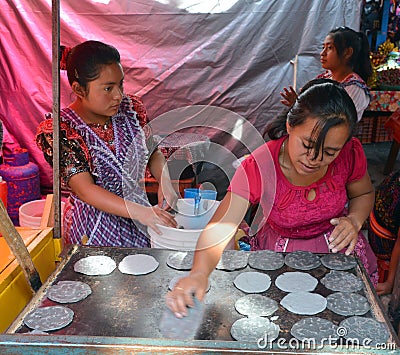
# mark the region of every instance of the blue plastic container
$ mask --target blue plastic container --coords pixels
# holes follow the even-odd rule
[[[19,207],[24,203],[41,198],[40,189],[40,182],[39,169],[37,165],[29,161],[29,154],[27,149],[18,149],[10,153],[3,156],[5,163],[0,165],[0,175],[7,183],[8,192],[7,201],[7,211],[14,225],[19,225]]]
[[[211,190],[204,190],[197,188],[187,188],[185,189],[184,190],[184,198],[195,198],[200,192],[201,199],[214,200],[216,200],[217,195],[217,191]]]

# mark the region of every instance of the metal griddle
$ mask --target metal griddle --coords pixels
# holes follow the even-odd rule
[[[230,329],[233,322],[242,317],[234,308],[236,300],[246,294],[233,286],[233,281],[237,275],[245,271],[256,271],[248,266],[242,270],[230,271],[214,270],[210,277],[211,287],[205,298],[206,308],[202,324],[193,342],[177,342],[162,338],[159,329],[160,320],[165,307],[165,298],[170,280],[177,275],[186,273],[171,268],[165,263],[171,250],[75,246],[33,299],[10,327],[7,332],[20,338],[31,339],[32,335],[21,335],[31,330],[22,323],[25,315],[38,307],[58,304],[45,297],[47,287],[63,280],[83,281],[91,286],[92,293],[88,298],[76,303],[64,304],[75,312],[73,322],[65,328],[51,332],[51,336],[40,336],[40,341],[52,343],[54,339],[70,342],[77,336],[79,340],[96,338],[101,343],[104,339],[107,344],[111,339],[123,337],[124,340],[141,339],[147,344],[155,342],[161,349],[172,344],[182,350],[181,344],[196,344],[213,348],[237,349],[234,351],[258,350],[257,345],[241,344],[232,339]],[[84,257],[92,255],[105,255],[113,258],[118,265],[125,256],[137,253],[147,254],[155,257],[160,264],[157,270],[151,274],[136,276],[122,274],[117,268],[110,275],[100,276],[89,276],[77,273],[73,269],[74,263]],[[396,335],[382,308],[381,304],[359,260],[356,267],[349,271],[360,277],[364,283],[364,290],[359,292],[369,299],[371,310],[364,316],[373,318],[385,324],[390,334],[389,343],[398,342]],[[289,332],[293,324],[304,317],[289,312],[279,305],[279,310],[272,315],[279,318],[274,322],[279,325],[281,330],[279,337],[289,341],[292,337]],[[284,265],[280,270],[267,272],[272,280],[271,288],[263,294],[279,302],[287,293],[280,290],[275,286],[275,278],[286,271],[299,271]],[[330,320],[338,325],[345,318],[327,309],[315,316]],[[321,266],[307,272],[319,280],[331,270]],[[315,292],[327,297],[332,292],[319,282]],[[2,348],[0,335],[0,353]]]

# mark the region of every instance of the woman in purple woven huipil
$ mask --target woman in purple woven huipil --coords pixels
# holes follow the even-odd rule
[[[157,149],[148,157],[150,147],[145,146],[151,136],[145,134],[141,126],[146,120],[146,112],[140,98],[123,94],[124,75],[120,61],[120,55],[114,47],[97,41],[87,41],[78,45],[71,50],[66,49],[63,56],[70,85],[76,97],[75,101],[60,111],[61,126],[60,131],[60,171],[62,188],[70,191],[69,202],[64,212],[64,236],[67,243],[103,246],[136,247],[150,247],[144,226],[149,226],[157,231],[157,224],[176,226],[176,222],[170,214],[157,206],[150,206],[145,191],[139,182],[143,179],[147,163],[151,172],[159,181],[163,180],[161,191],[166,201],[174,201],[177,195],[172,186],[167,169],[163,169],[165,161],[161,152]],[[52,164],[53,130],[53,123],[50,116],[39,125],[36,141],[48,162]]]

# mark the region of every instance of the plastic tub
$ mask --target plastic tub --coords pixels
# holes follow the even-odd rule
[[[175,218],[179,226],[185,229],[203,229],[207,224],[215,212],[220,202],[215,200],[200,199],[198,214],[196,216],[194,213],[194,206],[195,200],[192,198],[185,198],[177,200],[177,212]]]
[[[19,208],[19,220],[20,226],[24,227],[28,227],[39,228],[40,226],[41,220],[43,213],[46,201],[47,200],[36,200],[32,201],[22,204]],[[61,212],[62,214],[65,206],[65,202],[61,202]]]
[[[215,212],[220,202],[212,200],[202,200],[200,206],[201,206],[199,215],[194,216],[194,199],[179,199],[177,203],[178,211],[176,214],[175,218],[179,226],[183,227],[183,229],[174,228],[158,225],[163,235],[158,235],[155,231],[148,227],[148,232],[151,238],[151,246],[154,248],[160,248],[186,251],[195,250],[198,238],[200,234],[207,224]]]

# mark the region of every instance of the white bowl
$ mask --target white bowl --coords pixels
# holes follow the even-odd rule
[[[151,246],[154,248],[161,248],[187,251],[190,250],[195,250],[198,238],[200,234],[207,224],[215,212],[220,202],[213,200],[204,200],[200,201],[199,215],[194,215],[194,199],[180,199],[177,203],[177,207],[178,211],[175,216],[178,226],[182,226],[184,229],[175,228],[159,225],[158,226],[162,233],[162,235],[157,234],[153,229],[148,228],[148,232],[151,238]]]

